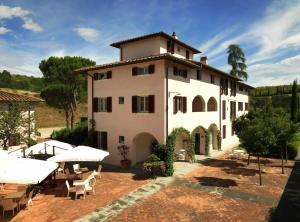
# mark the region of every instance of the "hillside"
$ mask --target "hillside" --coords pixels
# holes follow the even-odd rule
[[[44,102],[40,103],[38,103],[35,108],[36,121],[37,123],[38,128],[53,127],[61,126],[64,127],[65,125],[65,116],[63,110],[60,110],[49,106]],[[12,89],[0,88],[1,91],[3,91],[15,93],[23,95],[39,97],[39,93],[29,91]],[[80,120],[80,117],[86,117],[87,115],[87,104],[79,104],[76,114],[76,122]]]

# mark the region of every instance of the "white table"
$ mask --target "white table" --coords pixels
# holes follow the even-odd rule
[[[87,180],[74,180],[73,183],[74,187],[75,186],[85,185],[87,182]]]

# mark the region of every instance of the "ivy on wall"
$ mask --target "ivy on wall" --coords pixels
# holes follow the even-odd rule
[[[205,134],[205,155],[209,156],[209,150],[210,138],[210,134],[208,130],[204,127],[200,125],[194,129],[191,134],[191,149],[193,150],[194,156],[195,154],[196,144],[195,137],[196,133],[199,133],[200,128],[203,129],[203,130]]]
[[[177,137],[182,134],[185,134],[190,140],[190,132],[184,128],[182,127],[178,128],[176,128],[172,130],[167,139],[167,153],[165,162],[166,166],[166,172],[165,170],[166,176],[172,176],[174,172],[174,166],[173,168],[174,158],[174,154],[176,142]],[[191,157],[191,147],[189,144],[188,153],[189,157]]]
[[[222,138],[220,130],[218,130],[217,133],[217,142],[218,150],[221,150],[222,144]]]

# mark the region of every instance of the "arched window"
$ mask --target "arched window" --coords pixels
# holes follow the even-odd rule
[[[204,99],[200,96],[196,96],[193,100],[192,105],[192,112],[205,112],[205,103]]]
[[[214,97],[210,97],[210,98],[207,103],[207,111],[210,111],[208,112],[213,111],[217,111],[217,102],[215,98]]]

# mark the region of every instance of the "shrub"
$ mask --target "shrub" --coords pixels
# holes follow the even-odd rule
[[[159,156],[158,158],[155,154],[151,154],[148,158],[147,160],[143,165],[143,169],[145,173],[151,177],[155,178],[158,176],[160,176],[165,175],[165,171],[166,169],[164,161],[160,161]]]
[[[164,144],[159,144],[155,145],[152,149],[152,153],[156,155],[160,160],[164,161],[166,160],[167,150],[167,146]]]
[[[27,142],[27,147],[30,147],[36,144],[37,144],[37,142],[31,138],[29,138]]]
[[[55,131],[55,135],[54,139],[58,140],[59,141],[69,143],[75,145],[80,145],[84,144],[88,137],[88,128],[87,123],[83,123],[85,124],[80,124],[78,125],[74,128],[73,129],[69,128],[64,128],[58,131]]]

